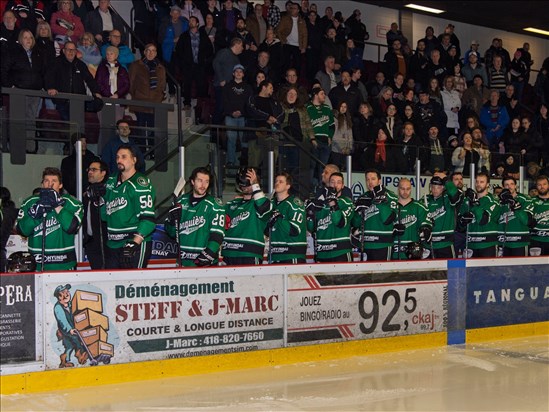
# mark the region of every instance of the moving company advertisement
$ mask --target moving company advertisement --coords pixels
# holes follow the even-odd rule
[[[34,274],[23,274],[19,275],[0,275],[0,364],[30,361],[36,360],[36,337],[35,278]]]
[[[400,272],[377,276],[367,275],[290,275],[288,289],[288,345],[308,344],[396,336],[445,331],[447,326],[447,271],[434,271],[417,273],[411,272]]]
[[[478,328],[537,322],[549,321],[549,265],[522,265],[520,266],[477,267],[467,268],[467,305],[466,328]]]
[[[46,365],[47,369],[88,365],[168,359],[248,351],[281,347],[283,343],[284,274],[263,276],[243,276],[113,281],[99,281],[91,283],[48,284],[45,291],[49,299],[46,303],[47,340]]]

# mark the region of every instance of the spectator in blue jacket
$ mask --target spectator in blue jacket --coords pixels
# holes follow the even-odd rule
[[[103,44],[101,48],[101,54],[104,60],[106,57],[106,52],[108,47],[111,46],[118,48],[119,52],[118,61],[127,71],[130,64],[134,62],[135,58],[133,54],[128,46],[122,43],[122,35],[119,30],[115,29],[109,33],[109,42]]]
[[[480,121],[486,130],[486,137],[489,143],[491,151],[496,150],[500,140],[503,135],[505,129],[510,121],[508,113],[504,106],[499,104],[499,99],[500,95],[498,90],[492,90],[490,93],[490,100],[482,107],[480,115]]]

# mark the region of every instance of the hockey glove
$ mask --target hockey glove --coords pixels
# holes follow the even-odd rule
[[[41,219],[44,215],[48,213],[49,209],[39,203],[36,203],[30,207],[27,212],[28,215],[33,219]]]
[[[331,212],[332,211],[337,210],[339,209],[338,202],[337,192],[332,188],[328,188],[328,192],[327,192],[325,204],[330,207]]]
[[[279,210],[274,210],[272,213],[267,225],[268,228],[273,228],[278,220],[281,219],[283,219],[283,215],[281,214]]]
[[[351,239],[350,237],[351,243],[351,244],[353,247],[358,249],[361,250],[362,246],[362,242],[363,236],[358,228],[351,233]]]
[[[128,241],[124,246],[122,252],[121,260],[125,268],[131,268],[132,266],[133,260],[135,256],[139,253],[140,249],[140,245],[133,241]]]
[[[307,216],[311,218],[314,217],[315,213],[323,208],[323,203],[321,200],[317,199],[313,199],[311,200],[307,200],[305,204],[305,208],[306,210]]]
[[[176,204],[172,206],[168,213],[168,221],[171,225],[176,226],[176,224],[180,222],[181,218],[182,211],[182,207],[180,203],[176,203]]]
[[[367,193],[357,199],[355,205],[355,209],[357,213],[361,214],[371,207],[373,203],[374,199],[372,192],[367,192]]]
[[[419,237],[421,242],[427,243],[431,242],[432,238],[432,231],[430,227],[426,226],[422,226],[419,230]]]
[[[465,196],[469,201],[470,206],[477,206],[481,203],[480,202],[477,194],[473,189],[469,188],[465,191]]]
[[[465,213],[459,217],[459,222],[460,226],[466,227],[469,224],[473,222],[474,218],[474,216],[472,212],[467,212]]]
[[[399,237],[403,235],[404,235],[406,228],[405,224],[397,223],[393,225],[393,236],[395,237]]]
[[[93,183],[88,187],[87,194],[88,196],[95,206],[101,206],[105,203],[103,197],[105,196],[106,192],[106,188],[105,184],[101,183]]]
[[[214,263],[215,259],[215,253],[211,250],[208,248],[206,248],[198,255],[194,261],[194,264],[199,267],[211,266]]]
[[[380,184],[380,185],[374,187],[372,190],[374,197],[373,203],[375,204],[379,204],[384,203],[387,201],[387,194],[386,190],[384,186]]]

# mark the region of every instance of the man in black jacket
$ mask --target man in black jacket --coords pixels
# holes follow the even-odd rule
[[[206,67],[211,66],[214,54],[213,46],[207,35],[204,31],[199,31],[199,19],[193,15],[189,19],[189,30],[180,36],[175,49],[175,60],[182,71],[183,79],[183,92],[184,106],[190,108],[191,100],[191,92],[193,81],[195,85],[197,93],[197,97],[207,97],[206,73],[210,71]],[[198,39],[198,43],[193,41]]]

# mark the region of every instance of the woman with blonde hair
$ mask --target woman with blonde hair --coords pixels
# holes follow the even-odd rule
[[[85,32],[82,36],[78,44],[78,48],[77,57],[85,63],[86,63],[91,74],[95,77],[97,68],[101,62],[102,58],[100,50],[95,41],[93,34],[89,32]]]
[[[40,21],[37,25],[35,41],[36,41],[36,47],[39,51],[42,58],[47,68],[54,62],[54,59],[60,55],[61,47],[57,41],[53,40],[53,38],[50,24],[45,21]]]
[[[84,32],[84,27],[80,18],[73,13],[74,5],[72,0],[59,0],[57,3],[58,11],[52,14],[50,21],[52,31],[55,36],[56,41],[63,45],[68,41],[72,41],[76,44]]]
[[[106,48],[106,57],[100,64],[97,69],[96,80],[102,96],[114,99],[124,99],[129,91],[130,83],[128,71],[118,62],[119,49],[113,45]],[[124,114],[124,108],[118,105],[116,106],[116,121],[122,118]]]

